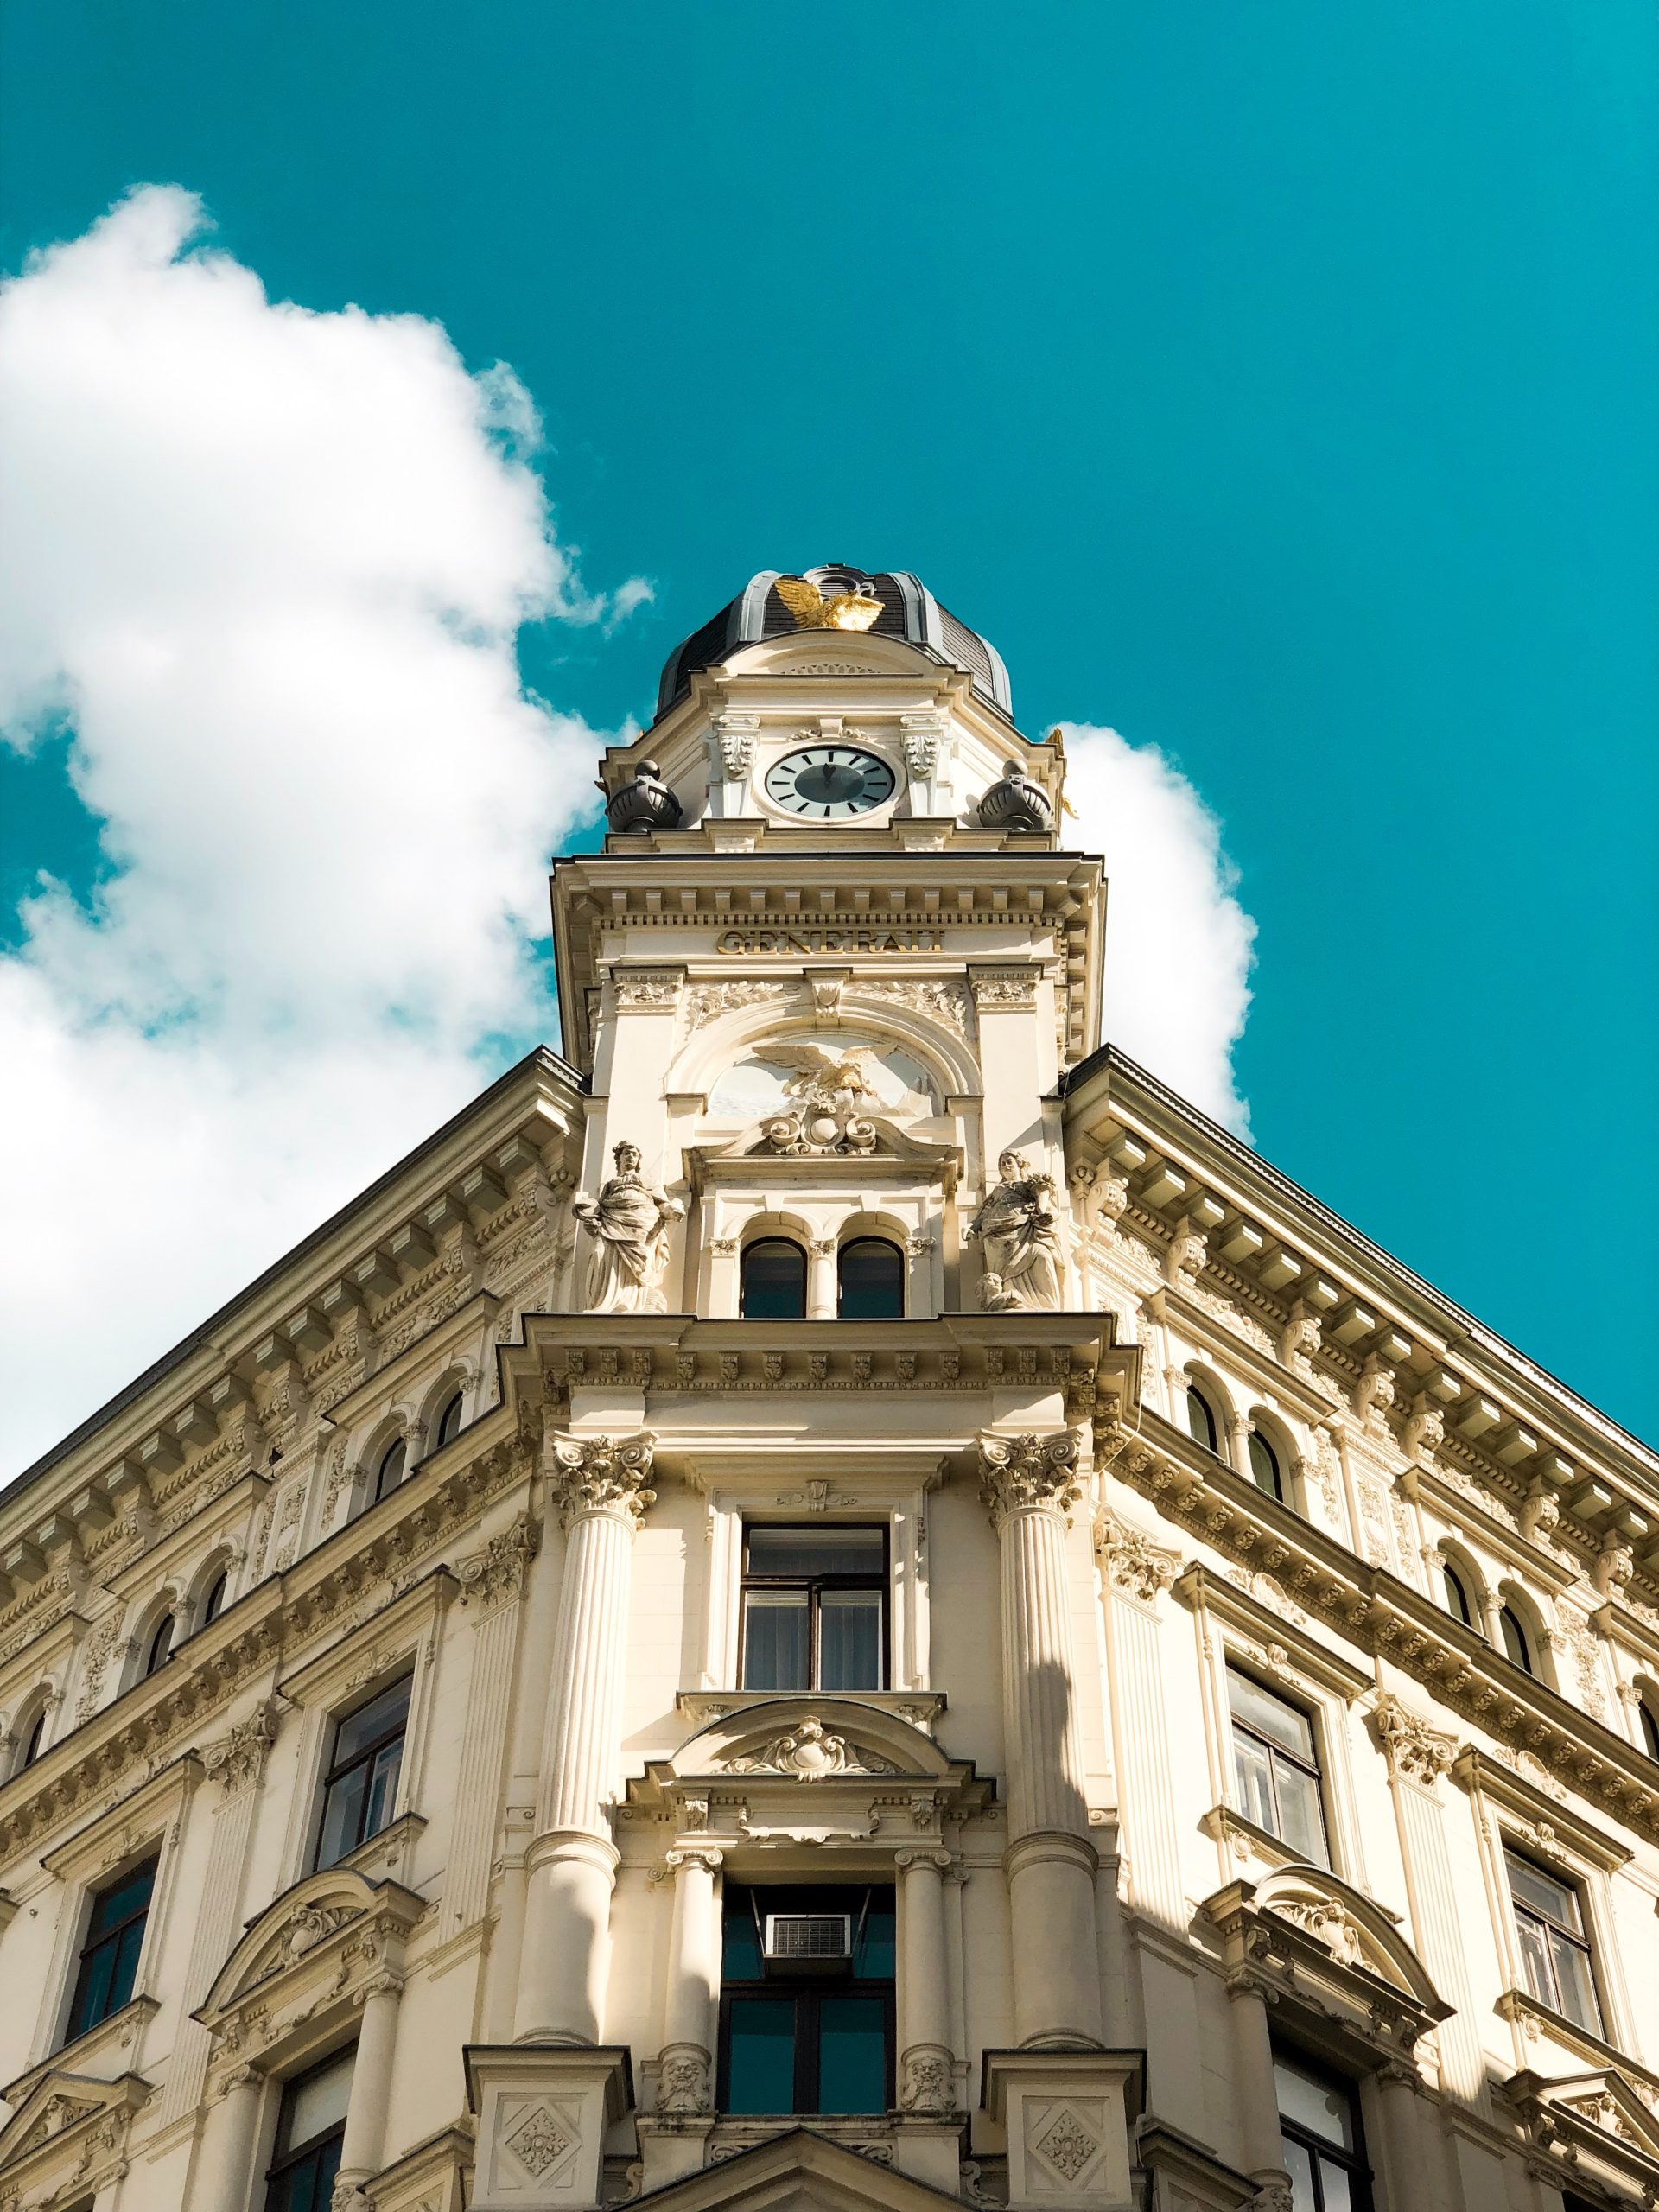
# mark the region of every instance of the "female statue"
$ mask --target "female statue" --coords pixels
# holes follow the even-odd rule
[[[641,1156],[639,1147],[625,1139],[613,1147],[616,1173],[604,1183],[596,1199],[577,1196],[571,1211],[596,1243],[588,1274],[584,1310],[596,1312],[660,1313],[666,1309],[661,1282],[666,1260],[669,1226],[683,1215],[683,1205],[647,1185],[639,1173]]]
[[[1011,1149],[1000,1155],[998,1180],[987,1195],[965,1235],[981,1242],[984,1256],[983,1284],[991,1289],[982,1300],[989,1310],[1007,1310],[1014,1306],[1058,1310],[1063,1304],[1062,1285],[1065,1257],[1058,1229],[1062,1202],[1051,1176],[1032,1171],[1024,1155]]]

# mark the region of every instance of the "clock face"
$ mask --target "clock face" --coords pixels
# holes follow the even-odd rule
[[[789,753],[776,762],[766,772],[764,789],[775,805],[811,822],[843,819],[880,806],[893,795],[896,776],[889,765],[876,755],[843,743],[823,742]]]

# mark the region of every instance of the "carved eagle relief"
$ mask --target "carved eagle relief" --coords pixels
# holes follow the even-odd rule
[[[868,1078],[867,1069],[874,1054],[871,1047],[855,1047],[839,1054],[812,1044],[777,1043],[755,1047],[753,1057],[765,1064],[790,1071],[785,1092],[791,1097],[831,1101],[839,1096],[879,1103],[879,1093]]]

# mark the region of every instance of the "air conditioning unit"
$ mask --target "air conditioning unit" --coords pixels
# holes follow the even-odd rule
[[[852,1916],[835,1913],[768,1914],[766,1920],[764,1953],[768,1973],[794,1975],[816,1974],[832,1974],[847,1972],[852,1960]]]

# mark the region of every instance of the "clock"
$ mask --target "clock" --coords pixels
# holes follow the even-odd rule
[[[877,755],[844,743],[823,742],[784,755],[766,772],[765,788],[767,798],[778,807],[810,821],[844,819],[882,805],[893,795],[896,781],[893,768]]]

